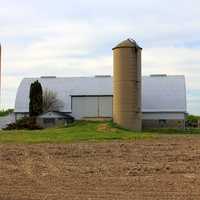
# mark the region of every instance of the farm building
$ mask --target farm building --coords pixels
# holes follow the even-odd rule
[[[60,126],[61,124],[61,126],[66,125],[73,122],[74,118],[69,115],[59,112],[53,111],[52,111],[50,112],[46,112],[38,116],[36,120],[37,121],[37,125],[40,127],[45,128],[54,127],[56,124],[56,126]]]
[[[18,119],[29,114],[29,92],[31,83],[37,80],[42,84],[43,89],[48,89],[57,93],[57,97],[62,103],[58,111],[64,114],[68,114],[72,116],[76,119],[101,118],[112,118],[113,114],[113,81],[111,76],[97,76],[93,77],[68,77],[64,78],[54,77],[28,78],[23,79],[18,89],[15,104],[15,113],[16,119]],[[142,76],[142,99],[141,103],[142,117],[142,127],[145,128],[173,127],[178,128],[183,128],[185,125],[185,117],[187,112],[186,103],[186,93],[185,80],[184,76],[159,75]]]

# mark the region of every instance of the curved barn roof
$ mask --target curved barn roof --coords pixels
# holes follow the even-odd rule
[[[183,76],[178,76],[155,75],[151,76],[144,76],[142,80],[143,81],[142,92],[142,108],[143,112],[187,112],[186,93],[185,77]]]
[[[71,112],[71,96],[98,95],[113,95],[112,86],[112,77],[106,76],[97,76],[95,77],[75,77],[59,78],[53,77],[31,78],[27,78],[23,79],[18,89],[16,97],[15,106],[15,112],[28,112],[29,108],[29,91],[31,83],[37,80],[42,84],[43,89],[47,88],[57,93],[59,99],[63,102],[63,106],[60,111],[65,112]],[[144,76],[142,79],[142,112],[186,112],[186,95],[185,80],[184,76]]]

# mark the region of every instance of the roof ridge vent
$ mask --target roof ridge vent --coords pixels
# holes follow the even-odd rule
[[[95,75],[95,78],[110,78],[112,76],[110,75]]]
[[[44,79],[45,78],[56,78],[56,76],[43,76],[39,77]]]
[[[167,77],[167,74],[151,74],[150,77]]]

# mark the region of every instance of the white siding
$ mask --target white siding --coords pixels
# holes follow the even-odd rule
[[[114,98],[110,97],[99,97],[99,116],[102,117],[112,117],[112,101],[113,103],[112,99]]]
[[[159,113],[143,113],[142,115],[142,119],[147,120],[158,120],[162,119],[167,120],[184,120],[185,118],[185,114],[183,113],[171,113],[173,112],[167,113],[161,113],[157,112]]]
[[[27,113],[16,113],[15,115],[15,119],[18,120],[23,118],[24,117],[28,117],[30,115]]]

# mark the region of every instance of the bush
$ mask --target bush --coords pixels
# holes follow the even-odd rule
[[[5,130],[18,130],[25,129],[32,130],[43,129],[37,125],[36,122],[36,118],[34,117],[25,117],[21,119],[16,121],[16,123],[12,123],[8,124],[6,128],[3,129]]]

